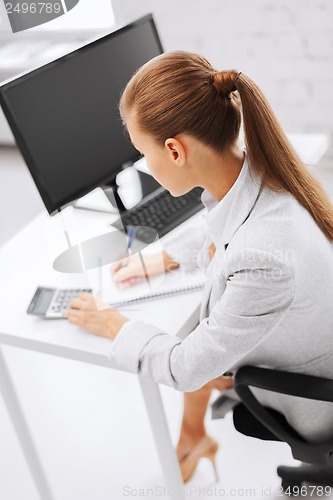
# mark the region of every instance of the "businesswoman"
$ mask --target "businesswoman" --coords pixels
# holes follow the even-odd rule
[[[199,326],[184,339],[169,335],[146,322],[129,321],[114,309],[97,311],[92,296],[83,295],[73,301],[68,320],[98,335],[113,339],[112,353],[118,364],[129,371],[147,374],[156,381],[185,392],[183,420],[177,450],[184,481],[191,476],[200,458],[206,456],[214,462],[218,444],[205,432],[204,417],[212,389],[232,391],[232,375],[239,366],[248,363],[333,378],[333,208],[321,185],[313,178],[293,150],[260,89],[249,77],[234,70],[217,72],[204,58],[183,51],[161,55],[147,63],[134,75],[124,90],[120,104],[121,116],[133,144],[145,156],[152,175],[174,196],[180,196],[197,186],[204,188],[203,201],[206,207],[205,230],[192,231],[163,252],[163,267],[160,254],[145,262],[151,275],[180,266],[207,265],[207,281],[204,289]],[[316,441],[333,435],[333,413],[328,403],[308,401],[258,390],[257,396],[265,405],[282,412],[291,425],[306,439]],[[143,275],[134,255],[124,268],[118,262],[112,270],[115,282],[133,284]],[[241,125],[244,129],[245,151],[237,144]],[[188,259],[189,252],[181,249],[191,248],[193,259]]]

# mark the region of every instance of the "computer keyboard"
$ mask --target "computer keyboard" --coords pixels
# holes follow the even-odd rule
[[[173,197],[168,191],[164,190],[153,197],[130,210],[121,214],[121,218],[111,224],[118,229],[123,230],[128,226],[136,226],[136,230],[135,237],[140,240],[146,243],[150,243],[155,240],[157,231],[159,237],[163,236],[203,208],[201,200],[202,188],[194,188],[191,192],[179,197]]]

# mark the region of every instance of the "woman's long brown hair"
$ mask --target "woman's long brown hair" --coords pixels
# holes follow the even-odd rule
[[[326,236],[333,242],[333,207],[321,184],[312,176],[295,152],[261,90],[249,77],[234,70],[226,71],[215,71],[207,60],[195,54],[179,51],[158,56],[139,69],[125,88],[120,101],[120,110],[124,123],[129,112],[134,112],[138,126],[162,145],[167,138],[183,133],[190,134],[215,150],[221,153],[238,139],[242,118],[247,152],[252,170],[263,179],[263,183],[274,191],[289,191],[310,214]]]

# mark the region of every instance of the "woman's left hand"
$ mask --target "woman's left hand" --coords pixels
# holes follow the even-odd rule
[[[86,293],[82,293],[79,297],[71,301],[69,310],[64,313],[65,317],[67,317],[70,323],[75,324],[96,335],[113,339],[115,339],[120,329],[125,323],[127,319],[115,310],[104,304],[91,294]]]

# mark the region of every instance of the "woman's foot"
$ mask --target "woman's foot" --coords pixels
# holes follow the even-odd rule
[[[189,433],[189,434],[183,431],[182,431],[176,448],[178,459],[179,462],[184,459],[185,456],[206,436],[206,432],[204,431],[200,433],[192,434],[194,433]]]
[[[200,459],[203,458],[207,458],[212,462],[217,482],[218,476],[216,466],[216,456],[219,445],[214,439],[206,434],[205,434],[199,438],[198,436],[189,438],[185,436],[181,436],[177,448],[177,452],[183,481],[186,482],[191,478],[194,473]]]

